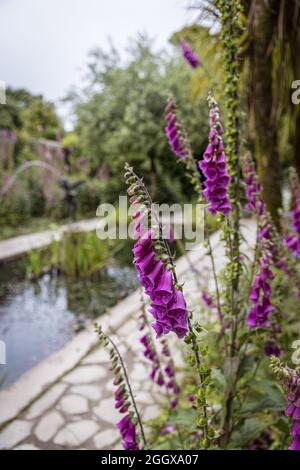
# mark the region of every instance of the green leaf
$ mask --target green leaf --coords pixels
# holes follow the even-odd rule
[[[186,409],[184,409],[180,408],[182,409],[178,409],[176,414],[170,415],[169,420],[170,423],[184,426],[188,432],[193,432],[198,429],[197,428],[196,421],[196,416],[195,412],[192,408]]]
[[[213,382],[215,387],[223,391],[226,387],[226,383],[224,375],[220,369],[213,368],[212,371],[211,378],[212,376],[212,382]]]
[[[269,421],[263,421],[257,418],[250,418],[244,421],[242,426],[235,431],[232,435],[232,443],[230,447],[234,447],[243,448],[247,443],[253,439],[265,429],[270,426],[271,422]]]
[[[267,380],[261,380],[259,383],[258,387],[258,391],[269,398],[272,401],[277,404],[277,408],[275,409],[283,409],[285,408],[287,403],[282,391],[280,387],[274,382]]]
[[[281,402],[274,401],[268,396],[264,396],[260,399],[257,399],[253,402],[248,403],[244,405],[241,411],[240,415],[245,416],[250,415],[257,412],[270,410],[274,411],[278,411],[283,409],[282,404]]]

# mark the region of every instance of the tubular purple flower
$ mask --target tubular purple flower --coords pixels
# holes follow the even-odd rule
[[[186,135],[182,127],[178,121],[176,115],[176,108],[174,99],[171,97],[169,97],[166,107],[166,115],[165,117],[167,124],[165,128],[165,133],[170,147],[173,153],[177,156],[183,159],[189,155],[190,150],[190,146]]]
[[[202,291],[201,296],[203,301],[207,307],[212,308],[216,307],[211,296],[208,292],[204,291]]]
[[[297,382],[297,376],[293,376],[290,381],[288,388],[288,393],[287,397],[288,405],[285,411],[286,416],[292,419],[291,432],[292,441],[290,445],[289,450],[300,450],[300,388]]]
[[[139,450],[139,447],[136,441],[136,431],[135,426],[132,421],[130,415],[127,415],[121,419],[117,424],[116,426],[120,432],[122,439],[122,444],[125,450]]]
[[[210,111],[209,115],[210,121],[209,143],[204,153],[203,160],[199,161],[199,166],[205,177],[205,189],[202,193],[209,204],[208,211],[215,216],[219,212],[226,216],[228,215],[231,210],[231,204],[228,195],[228,186],[230,182],[230,177],[227,170],[226,159],[222,138],[223,129],[220,122],[219,113],[219,108],[217,102],[209,95],[208,100]]]
[[[198,57],[195,53],[193,53],[189,45],[185,40],[181,41],[181,46],[183,55],[186,60],[191,66],[191,67],[195,69],[199,65],[200,61]]]
[[[264,351],[265,355],[270,357],[273,356],[280,357],[282,353],[281,349],[279,347],[276,343],[275,339],[271,339],[267,341],[264,346]]]
[[[249,211],[256,213],[260,216],[265,213],[265,206],[264,202],[262,198],[262,188],[255,168],[255,164],[250,153],[246,153],[248,154],[243,158],[242,163],[243,172],[244,176],[245,190],[247,202],[246,207]]]
[[[291,221],[291,225],[294,233],[288,233],[285,235],[284,242],[288,249],[293,253],[296,258],[300,258],[300,196],[299,183],[296,171],[292,167],[290,174],[291,196],[292,194],[291,209],[290,215]]]
[[[175,431],[175,429],[173,425],[169,424],[167,425],[161,430],[160,434],[163,435],[169,434]]]
[[[272,293],[270,283],[274,276],[270,268],[273,263],[273,255],[265,240],[261,244],[261,258],[259,264],[259,271],[253,283],[249,298],[252,302],[253,306],[248,315],[247,323],[250,328],[265,328],[270,326],[269,314],[273,312],[274,308],[271,303],[270,298]]]
[[[139,450],[140,437],[136,433],[135,424],[139,425],[140,436],[144,448],[147,444],[144,429],[129,380],[125,365],[119,350],[113,339],[108,335],[103,332],[101,326],[96,325],[96,330],[98,334],[100,343],[106,348],[108,349],[111,363],[111,369],[114,375],[113,384],[116,385],[116,389],[114,393],[115,403],[115,408],[121,413],[128,413],[116,425],[120,432],[122,437],[122,443],[125,450]]]
[[[174,363],[170,356],[169,350],[166,338],[161,338],[160,342],[162,346],[162,354],[166,357],[167,361],[162,361],[153,339],[153,336],[150,329],[148,333],[144,334],[140,339],[141,344],[144,346],[144,356],[150,361],[152,366],[150,371],[149,378],[160,386],[165,386],[170,406],[172,398],[169,391],[172,390],[175,396],[181,392],[175,380],[175,374]],[[142,297],[142,308],[140,317],[142,321],[142,329],[149,325],[144,302]]]
[[[188,314],[185,301],[182,293],[179,289],[175,287],[173,277],[171,272],[168,268],[164,266],[162,261],[156,258],[154,246],[148,232],[148,236],[139,238],[135,244],[133,251],[135,256],[134,262],[138,275],[140,281],[152,301],[150,311],[156,321],[153,326],[158,336],[169,333],[171,331],[175,332],[179,338],[184,337],[188,330]]]

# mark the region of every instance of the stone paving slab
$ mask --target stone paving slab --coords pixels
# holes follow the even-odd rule
[[[93,218],[62,225],[56,229],[43,231],[41,232],[24,235],[19,236],[0,241],[0,262],[7,261],[23,255],[32,250],[48,246],[54,241],[59,241],[62,237],[64,233],[72,231],[79,232],[88,232],[93,231],[103,222],[98,218]]]
[[[91,325],[86,331],[80,333],[63,348],[26,373],[11,387],[0,392],[0,449],[120,449],[120,439],[114,424],[120,419],[120,414],[114,409],[113,378],[109,365],[107,353],[99,347],[96,335]],[[106,331],[112,333],[124,356],[132,387],[143,418],[147,420],[156,416],[160,409],[159,405],[164,398],[161,389],[149,380],[149,368],[143,356],[142,346],[139,341],[140,333],[136,327],[136,319],[141,306],[140,291],[137,291],[118,304],[98,320]],[[189,253],[189,260],[182,258],[176,262],[178,277],[184,284],[184,292],[190,308],[198,304],[200,299],[199,285],[191,268],[191,264],[199,270],[201,287],[214,291],[210,260],[204,247]],[[216,270],[220,271],[225,264],[224,248],[219,240],[219,234],[215,233],[210,239],[215,253]],[[250,255],[250,246],[254,245],[256,233],[254,221],[248,220],[244,224],[244,236],[248,243],[244,250]],[[182,365],[182,355],[175,336],[170,334],[169,338],[172,355],[177,366]]]

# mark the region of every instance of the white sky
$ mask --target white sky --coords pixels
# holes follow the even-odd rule
[[[123,50],[128,37],[134,37],[136,33],[145,31],[152,37],[156,38],[156,46],[161,47],[166,45],[171,33],[192,21],[194,14],[186,9],[189,0],[0,0],[0,80],[13,87],[24,87],[34,93],[42,93],[48,100],[56,101],[65,95],[72,85],[79,85],[87,58],[88,51],[96,46],[105,47],[109,35],[117,47]]]

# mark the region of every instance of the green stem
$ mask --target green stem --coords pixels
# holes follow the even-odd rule
[[[138,421],[142,438],[144,446],[145,448],[147,445],[147,443],[142,423],[140,415],[138,411],[137,407],[131,387],[127,372],[121,355],[118,348],[112,339],[108,336],[107,337],[107,338],[113,347],[119,359],[120,365],[121,365],[124,376],[126,383],[131,399],[132,404]]]

